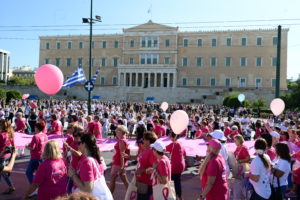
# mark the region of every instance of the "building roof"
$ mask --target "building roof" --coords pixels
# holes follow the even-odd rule
[[[144,32],[165,31],[178,31],[178,27],[173,27],[160,24],[154,23],[150,20],[147,23],[130,28],[126,29],[123,29],[123,32]]]

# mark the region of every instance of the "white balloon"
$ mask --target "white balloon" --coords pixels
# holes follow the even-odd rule
[[[239,94],[238,99],[241,103],[245,100],[245,95],[243,94]]]
[[[168,103],[167,102],[163,102],[160,107],[164,112],[168,109]]]

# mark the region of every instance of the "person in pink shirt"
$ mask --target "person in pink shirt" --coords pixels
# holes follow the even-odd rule
[[[99,116],[95,116],[94,119],[93,125],[92,134],[94,134],[97,139],[101,139],[102,137],[102,126],[100,122],[98,121],[100,120]]]
[[[45,126],[42,132],[46,134],[47,132],[47,123],[45,119],[44,120],[43,116],[41,116],[39,117],[37,122],[40,123],[44,123],[45,125]]]
[[[270,157],[271,161],[274,161],[275,160],[277,156],[275,148],[271,145],[275,143],[273,143],[273,138],[270,134],[266,133],[267,134],[263,134],[262,133],[261,138],[265,139],[265,140],[267,143],[267,149],[265,153]]]
[[[59,196],[65,195],[67,192],[66,187],[67,189],[67,183],[68,179],[67,174],[67,166],[66,162],[62,157],[58,143],[53,140],[46,143],[44,151],[41,157],[45,160],[39,166],[36,173],[32,183],[26,193],[24,199],[29,199],[29,196],[38,188],[38,192],[37,199],[46,200],[52,200]]]
[[[166,128],[164,124],[164,120],[162,119],[159,120],[160,129],[160,133],[161,137],[162,137],[166,136]]]
[[[231,129],[228,122],[224,122],[224,133],[225,137],[229,138],[227,137],[230,135],[231,131]]]
[[[154,119],[152,123],[153,129],[153,131],[157,136],[159,139],[161,136],[161,125],[160,127],[159,122],[156,118],[155,121]]]
[[[195,138],[195,139],[199,139],[203,138],[203,134],[201,128],[201,124],[197,123],[196,127]]]
[[[226,174],[226,165],[224,160],[222,156],[219,154],[221,149],[221,144],[218,140],[214,139],[210,139],[208,143],[208,154],[205,159],[201,166],[199,171],[201,182],[202,191],[200,196],[200,200],[227,200],[228,198],[228,184]]]
[[[231,131],[228,137],[228,141],[234,141],[234,137],[239,134],[240,134],[240,133],[237,126],[235,125],[234,124],[231,128]]]
[[[117,177],[120,176],[121,179],[126,189],[128,188],[128,180],[126,174],[125,168],[127,165],[127,161],[124,156],[124,154],[129,154],[130,151],[128,147],[129,145],[127,141],[126,140],[126,134],[128,134],[128,130],[126,126],[122,125],[119,125],[116,130],[116,134],[118,141],[115,145],[114,148],[114,153],[115,151],[113,158],[112,167],[110,177],[110,183],[109,187],[111,192],[113,193],[115,188],[115,182]]]
[[[1,121],[0,119],[0,153],[7,147],[11,147],[15,146],[14,141],[14,133],[13,128],[10,122],[6,120],[2,119]],[[9,176],[5,173],[1,173],[0,176],[0,180],[2,176],[9,187],[6,191],[3,192],[3,194],[10,194],[15,191],[15,188]],[[11,155],[12,154],[8,153],[0,156],[0,163],[1,167],[5,162],[9,161]]]
[[[172,132],[170,136],[170,138],[172,142],[167,146],[166,147],[166,151],[170,152],[171,164],[171,178],[174,182],[176,194],[178,200],[181,200],[182,193],[181,190],[181,175],[182,173],[185,169],[185,159],[186,153],[184,148],[181,144],[177,142],[177,136],[176,134]]]
[[[24,119],[22,119],[22,114],[23,113],[19,112],[16,114],[15,125],[15,132],[25,133],[26,128],[26,124]]]
[[[62,125],[60,121],[58,120],[56,115],[54,114],[52,115],[51,116],[51,122],[52,120],[51,126],[49,130],[49,134],[60,135],[61,135],[62,131]]]
[[[100,196],[96,197],[100,199],[113,200],[113,197],[106,184],[104,178],[104,167],[102,163],[101,156],[99,149],[96,143],[96,139],[94,135],[90,134],[83,134],[78,142],[79,147],[79,151],[82,155],[80,160],[78,164],[78,169],[76,170],[69,166],[68,176],[73,180],[75,192],[80,191],[89,193],[93,192],[99,194],[94,187],[96,183],[95,180],[103,179],[101,182],[102,186],[98,185],[96,186],[102,188]]]
[[[30,143],[26,145],[26,148],[30,150],[31,157],[26,170],[26,175],[28,180],[31,185],[34,177],[33,175],[34,173],[38,168],[38,167],[42,161],[42,155],[44,148],[45,144],[47,143],[48,139],[47,135],[42,132],[45,126],[45,124],[41,123],[37,123],[35,126],[35,133],[36,133],[33,137]]]

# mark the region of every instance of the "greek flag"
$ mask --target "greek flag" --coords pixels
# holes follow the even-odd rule
[[[93,76],[91,80],[93,82],[95,82],[100,71],[100,69],[98,69]]]
[[[68,77],[66,81],[63,85],[63,87],[70,87],[78,83],[82,82],[86,80],[84,73],[84,72],[81,65],[80,65],[76,71],[69,77]]]

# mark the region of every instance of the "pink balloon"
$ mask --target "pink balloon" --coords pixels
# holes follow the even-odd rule
[[[168,103],[167,102],[163,102],[160,107],[164,112],[168,109]]]
[[[31,95],[27,94],[23,94],[22,97],[22,99],[26,99]]]
[[[37,104],[36,103],[32,103],[31,102],[30,107],[34,109],[37,108]]]
[[[64,79],[63,74],[59,68],[55,66],[50,64],[48,64],[41,66],[35,73],[35,81],[39,89],[43,92],[50,95],[56,94],[61,88],[63,84]]]
[[[189,118],[186,112],[182,110],[178,110],[173,113],[172,114],[170,120],[170,125],[172,129],[175,134],[179,134],[183,132],[187,127],[189,122]]]
[[[285,104],[283,100],[279,98],[275,98],[277,99],[273,99],[270,104],[270,108],[274,115],[277,116],[281,114],[284,110],[285,108]]]

